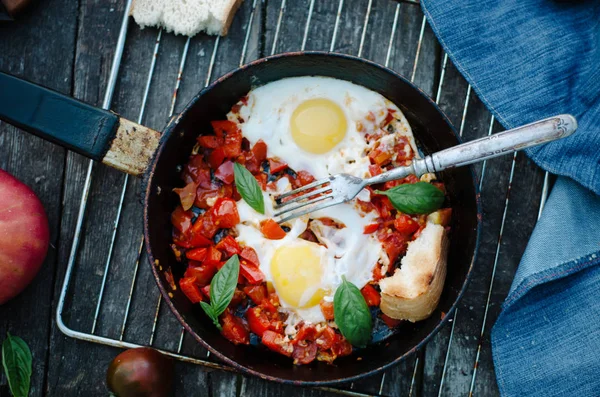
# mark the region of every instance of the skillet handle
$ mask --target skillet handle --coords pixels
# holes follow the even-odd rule
[[[160,133],[125,119],[112,112],[91,106],[75,99],[16,77],[0,72],[0,119],[33,134],[67,148],[94,160],[99,161],[135,176],[141,176],[146,169],[159,143]]]

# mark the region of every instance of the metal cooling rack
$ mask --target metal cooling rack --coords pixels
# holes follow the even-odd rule
[[[119,338],[113,338],[97,334],[97,325],[102,302],[106,300],[105,291],[120,223],[123,207],[126,201],[126,194],[129,177],[125,176],[122,187],[110,242],[101,283],[98,289],[97,302],[94,313],[86,313],[93,318],[93,325],[88,332],[74,329],[65,322],[65,315],[69,314],[73,323],[72,313],[65,312],[65,301],[71,298],[70,293],[74,268],[84,268],[85,263],[76,263],[85,220],[89,213],[90,190],[96,170],[96,163],[89,160],[85,180],[66,272],[57,308],[56,319],[59,329],[66,335],[73,338],[120,348],[135,348],[143,345],[126,340],[125,336],[140,263],[143,250],[143,238],[140,236],[136,262],[131,273],[131,284]],[[105,93],[102,105],[104,109],[110,109],[127,39],[128,26],[130,22],[129,11],[133,0],[127,0]],[[499,237],[497,243],[477,352],[470,387],[470,396],[473,391],[477,374],[477,370],[494,281],[510,196],[509,188],[505,201]],[[220,370],[234,371],[233,368],[211,359],[209,351],[204,359],[182,354],[185,331],[182,327],[179,335],[175,335],[177,350],[161,350],[167,355],[182,361]],[[154,52],[149,68],[137,123],[142,123],[161,42],[163,31],[158,30]],[[401,0],[396,6],[391,32],[388,42],[385,66],[389,64],[398,23],[401,3],[419,7],[418,0]],[[169,117],[173,115],[190,44],[189,37],[183,48],[178,72],[169,112]],[[450,320],[451,327],[438,395],[442,395],[442,390],[448,366],[448,358],[453,339],[455,325],[459,318],[457,309]],[[248,19],[245,23],[246,34],[239,65],[244,64],[258,0],[253,0],[252,8]],[[423,14],[410,79],[414,80],[418,66],[424,34],[427,22]],[[286,8],[286,0],[282,0],[270,53],[275,53]],[[336,50],[336,42],[341,15],[344,5],[344,0],[339,1],[330,47],[321,49],[332,51]],[[373,0],[368,0],[361,35],[358,56],[362,56]],[[448,55],[444,53],[435,100],[438,104],[443,87],[448,61]],[[161,315],[161,296],[159,293],[148,346],[153,346],[157,324]],[[315,2],[323,0],[310,0],[301,48],[305,49]],[[211,80],[213,69],[219,48],[220,37],[216,37],[205,82],[206,86]],[[464,103],[459,132],[462,137],[471,94],[471,86],[468,86]],[[367,396],[367,394],[353,390],[353,383],[349,389],[323,388],[323,389],[353,396]],[[538,219],[544,206],[548,190],[548,173],[545,174]],[[408,395],[413,395],[419,360],[417,354]],[[516,152],[512,160],[508,182],[509,187],[513,180],[516,161]],[[492,133],[495,118],[490,114],[488,135]],[[481,167],[480,188],[484,182],[486,163]],[[385,372],[381,378],[378,396],[382,394],[385,381]]]

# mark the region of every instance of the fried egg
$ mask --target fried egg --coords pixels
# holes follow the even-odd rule
[[[408,123],[398,108],[383,96],[365,88],[346,81],[323,77],[299,77],[279,80],[254,89],[228,113],[228,119],[237,123],[243,135],[252,145],[261,140],[267,144],[269,157],[279,158],[295,171],[308,171],[317,179],[342,172],[361,177],[368,177],[370,161],[367,154],[373,144],[366,137],[379,131],[391,109],[394,114],[397,133],[412,137]],[[287,178],[282,178],[264,194],[265,214],[259,214],[241,199],[237,204],[241,222],[235,227],[239,244],[254,248],[259,258],[261,271],[273,286],[280,299],[282,310],[288,313],[288,326],[303,322],[317,323],[325,321],[319,305],[322,300],[333,301],[335,291],[342,281],[342,275],[360,289],[372,279],[374,266],[378,263],[387,264],[389,260],[381,244],[374,234],[363,234],[365,226],[377,222],[377,212],[364,213],[357,205],[356,200],[341,204],[297,218],[286,224],[290,229],[282,240],[268,240],[260,231],[260,221],[274,217],[273,197],[292,189]],[[305,240],[300,237],[308,228],[316,236],[318,243]],[[343,227],[338,227],[322,222],[320,218],[331,218]],[[393,145],[394,134],[391,134],[378,144]],[[357,197],[363,201],[370,201],[369,191],[365,190]]]
[[[369,159],[364,153],[369,147],[364,135],[376,132],[387,116],[389,108],[395,110],[403,129],[411,129],[404,117],[396,106],[380,94],[350,82],[326,77],[306,76],[278,80],[252,90],[243,102],[239,103],[238,111],[229,113],[228,118],[233,121],[238,122],[243,135],[252,145],[261,139],[268,145],[269,156],[280,158],[296,171],[304,170],[309,172],[317,179],[343,172],[362,177],[368,176]]]

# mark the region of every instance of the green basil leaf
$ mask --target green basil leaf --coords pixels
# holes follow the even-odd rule
[[[242,165],[238,163],[234,163],[234,176],[237,189],[239,193],[247,204],[259,213],[263,214],[265,213],[264,206],[264,198],[260,187],[255,177]]]
[[[233,297],[238,281],[240,265],[239,260],[237,255],[233,255],[224,265],[213,278],[210,285],[210,301],[214,316],[217,317],[223,313],[231,301]]]
[[[440,189],[429,183],[425,182],[418,182],[414,184],[407,184],[399,185],[386,191],[376,190],[375,193],[388,196],[393,206],[398,210],[406,214],[427,214],[435,211],[441,207],[445,199],[444,193]]]
[[[30,389],[30,381],[32,373],[32,358],[31,351],[26,343],[21,338],[8,334],[2,346],[2,362],[11,392],[16,397],[27,397]]]
[[[222,328],[218,320],[218,316],[215,316],[213,309],[211,305],[201,300],[200,304],[202,308],[209,317],[213,322],[218,329],[221,330]]]
[[[372,320],[370,311],[366,302],[360,291],[355,285],[348,281],[342,275],[342,283],[337,289],[334,296],[334,314],[335,322],[342,334],[352,345],[360,347],[365,347],[371,338],[372,326]]]

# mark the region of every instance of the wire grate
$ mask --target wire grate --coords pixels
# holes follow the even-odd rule
[[[98,327],[100,316],[104,305],[114,299],[119,300],[123,298],[107,296],[108,275],[113,271],[114,253],[131,182],[128,176],[124,177],[120,190],[113,228],[110,236],[100,284],[98,289],[95,308],[89,313],[71,313],[66,302],[73,299],[72,293],[73,273],[85,269],[86,264],[78,261],[81,240],[86,238],[84,225],[86,217],[90,216],[90,190],[97,173],[96,164],[89,160],[67,267],[57,309],[56,319],[60,330],[69,337],[106,345],[124,348],[131,348],[143,345],[155,345],[157,327],[166,310],[161,310],[162,297],[159,293],[153,313],[150,335],[146,343],[128,340],[127,331],[133,311],[132,301],[140,273],[140,262],[144,261],[144,243],[141,234],[138,241],[135,263],[131,270],[121,276],[129,280],[123,318],[117,320],[120,325],[117,338],[109,336]],[[108,80],[102,107],[108,110],[111,106],[128,36],[130,19],[128,15],[132,0],[127,0]],[[202,365],[209,368],[233,371],[231,367],[211,359],[209,352],[204,352],[202,357],[182,353],[186,331],[182,328],[172,336],[174,349],[161,349],[164,353],[181,361]],[[158,29],[146,78],[137,122],[142,123],[145,115],[161,47],[166,35]],[[418,1],[405,0],[395,3],[393,20],[385,54],[385,66],[389,66],[398,36],[401,6],[418,7]],[[191,39],[185,41],[179,60],[179,65],[168,113],[169,118],[174,114],[190,47]],[[496,251],[481,330],[482,336],[486,329],[486,322],[510,196],[508,188]],[[412,66],[409,73],[411,81],[415,80],[423,48],[423,43],[427,22],[421,12],[422,23],[418,26],[416,50],[413,54],[402,54],[407,59],[412,60]],[[244,23],[245,35],[239,65],[243,65],[247,57],[250,39],[260,7],[257,0],[252,0],[250,14]],[[265,46],[271,54],[275,53],[281,36],[287,7],[286,0],[281,0],[272,42]],[[335,51],[345,4],[344,0],[338,0],[334,22],[331,28],[331,40],[324,50]],[[365,8],[357,56],[362,57],[374,0],[364,0]],[[458,320],[458,309],[451,319],[451,326],[438,394],[442,394],[454,333],[454,328]],[[210,84],[219,53],[221,38],[215,37],[203,86]],[[316,2],[324,0],[309,0],[300,49],[306,49]],[[435,100],[439,104],[447,75],[448,55],[443,54]],[[468,86],[463,107],[459,132],[463,136],[472,89]],[[409,395],[416,394],[419,358],[417,354],[410,384]],[[358,396],[368,395],[354,390],[354,383],[344,388],[324,388],[339,393]],[[77,316],[94,316],[89,330],[81,330],[75,325],[79,323]],[[479,342],[470,385],[471,393],[475,385],[481,346]],[[382,396],[387,379],[384,372],[379,382],[378,394]],[[514,175],[516,159],[516,154],[512,160],[508,183],[510,188]],[[542,191],[541,212],[548,189],[548,178],[547,173]],[[480,188],[484,181],[486,167],[485,161],[481,168]],[[494,117],[490,116],[488,135],[492,133]],[[461,321],[468,321],[464,315]]]

